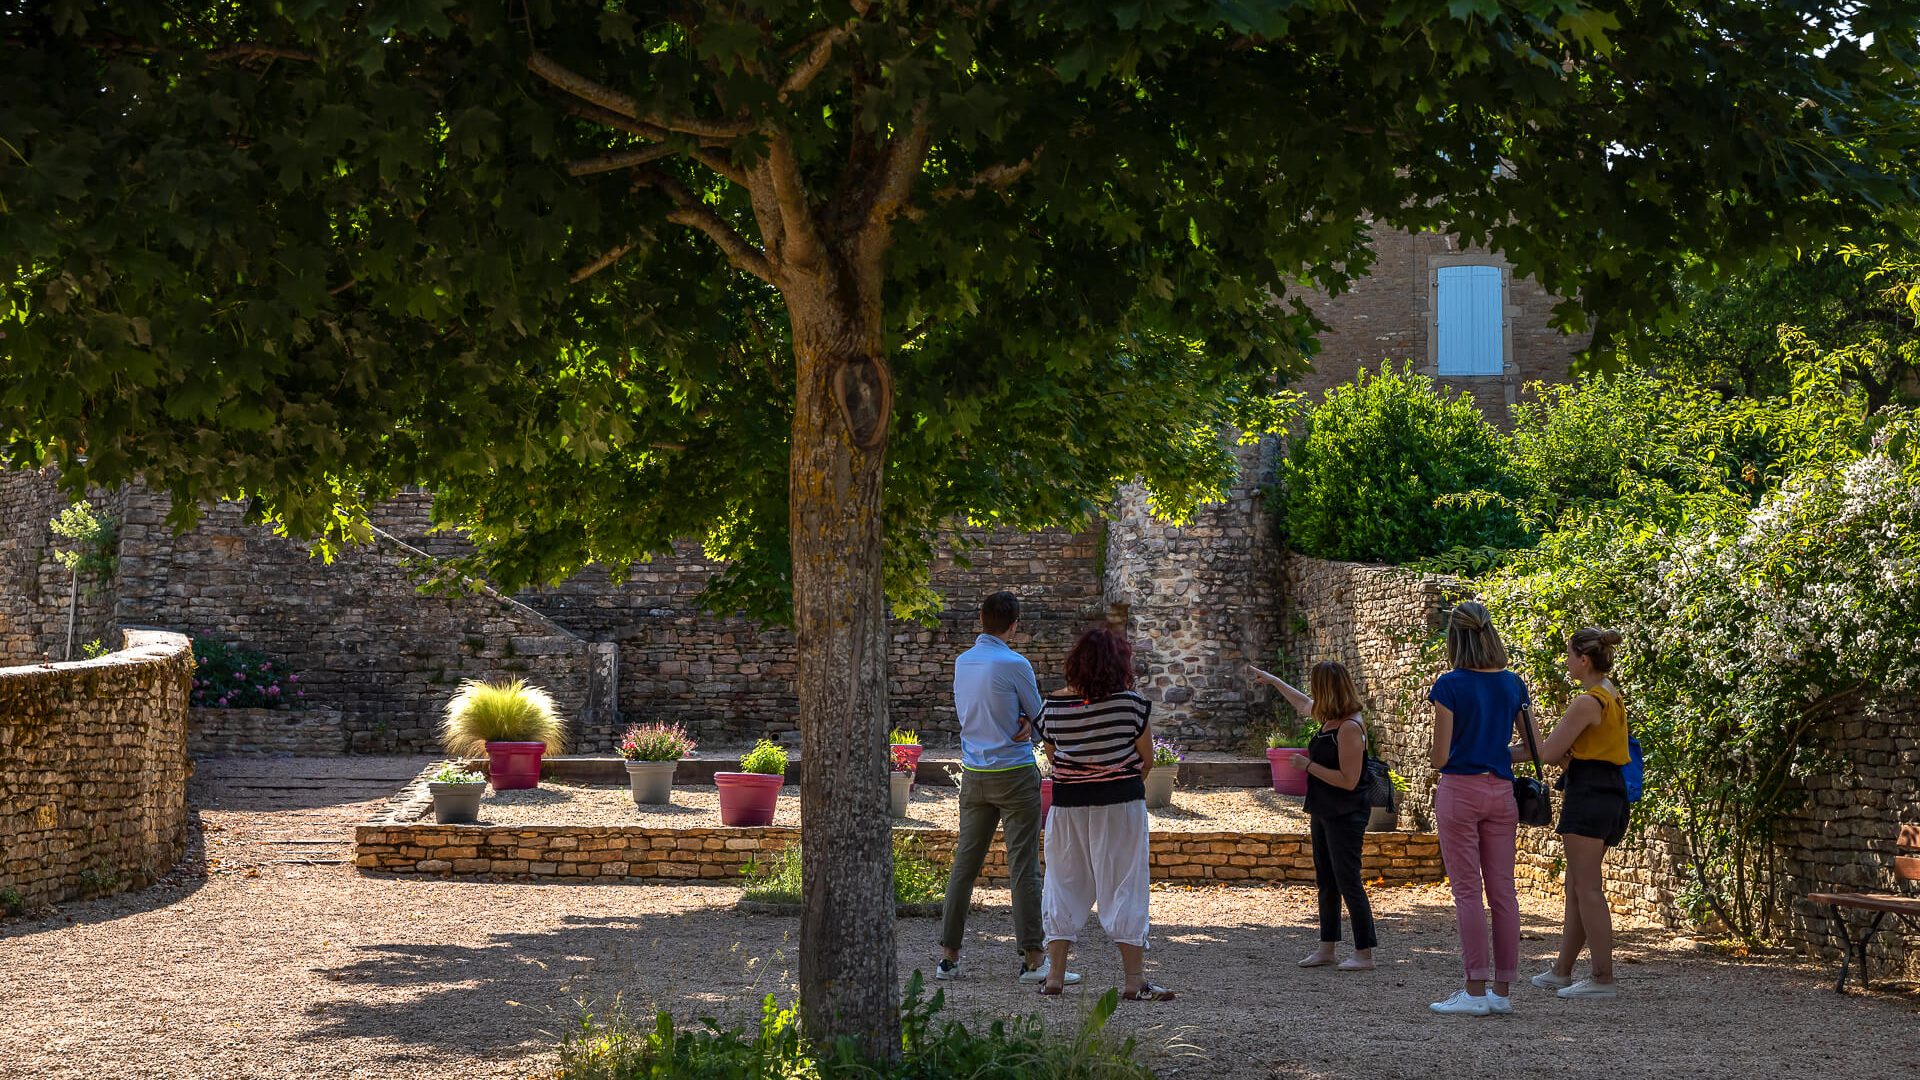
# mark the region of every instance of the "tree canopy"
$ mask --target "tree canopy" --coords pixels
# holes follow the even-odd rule
[[[895,996],[884,866],[885,588],[910,607],[935,530],[955,517],[1026,527],[1085,517],[1121,479],[1142,474],[1171,511],[1217,491],[1232,467],[1216,430],[1273,423],[1272,380],[1299,369],[1315,326],[1301,299],[1367,271],[1372,228],[1440,228],[1495,249],[1560,296],[1565,326],[1597,317],[1599,346],[1672,303],[1674,266],[1723,267],[1865,223],[1873,206],[1915,199],[1912,3],[1593,0],[1110,0],[579,2],[565,0],[114,4],[56,0],[0,8],[0,349],[0,444],[15,463],[56,462],[71,486],[141,479],[171,494],[181,523],[203,499],[244,495],[293,534],[352,535],[356,507],[412,482],[428,484],[480,545],[474,568],[509,586],[600,560],[617,569],[686,535],[734,561],[715,598],[794,623],[798,635],[808,896],[800,973],[808,1025],[885,1046]]]

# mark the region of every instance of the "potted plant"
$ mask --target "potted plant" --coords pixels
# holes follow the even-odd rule
[[[1388,806],[1376,806],[1371,809],[1367,831],[1380,832],[1396,831],[1398,824],[1398,815],[1397,806],[1400,798],[1408,789],[1408,784],[1405,778],[1396,771],[1389,769],[1388,778],[1393,790],[1393,804]]]
[[[472,823],[477,820],[478,808],[487,786],[487,779],[479,773],[468,770],[458,763],[449,761],[428,777],[428,786],[431,793],[435,823],[440,824],[457,824]]]
[[[894,758],[896,769],[900,767],[898,763],[904,753],[905,767],[910,771],[916,771],[923,749],[916,731],[895,728],[889,734],[889,742]]]
[[[1270,765],[1272,789],[1281,794],[1306,795],[1307,773],[1293,766],[1292,758],[1305,753],[1314,730],[1310,725],[1291,732],[1284,729],[1276,729],[1268,735],[1266,752]]]
[[[740,772],[716,772],[714,779],[719,792],[721,824],[731,826],[766,826],[772,823],[788,760],[787,752],[770,740],[763,738],[740,760]]]
[[[535,788],[539,782],[541,757],[547,752],[559,753],[564,747],[564,726],[552,697],[544,690],[516,679],[501,684],[465,679],[443,711],[442,739],[450,754],[464,758],[477,757],[484,750],[489,762],[488,773],[495,791]]]
[[[915,774],[915,760],[919,747],[896,743],[891,746],[892,766],[889,778],[891,816],[902,819],[906,816]]]
[[[632,798],[636,804],[665,804],[670,802],[672,784],[680,759],[689,756],[697,745],[680,724],[655,724],[629,726],[619,745],[620,756],[625,760]]]
[[[1152,743],[1153,767],[1145,781],[1145,804],[1150,810],[1169,806],[1183,755],[1171,741],[1155,738]]]

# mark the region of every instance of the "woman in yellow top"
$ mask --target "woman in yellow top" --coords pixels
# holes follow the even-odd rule
[[[1611,950],[1611,914],[1603,888],[1602,864],[1606,848],[1619,844],[1626,833],[1629,809],[1622,769],[1630,760],[1625,709],[1618,690],[1607,676],[1614,666],[1614,649],[1623,639],[1616,631],[1585,628],[1568,637],[1565,668],[1582,689],[1540,749],[1544,760],[1563,764],[1561,817],[1556,831],[1562,836],[1566,854],[1566,900],[1562,944],[1553,969],[1532,977],[1531,984],[1570,999],[1610,999],[1616,997]],[[1590,954],[1590,977],[1576,982],[1571,974],[1583,946]],[[1527,760],[1530,754],[1523,743],[1509,748],[1515,762]]]

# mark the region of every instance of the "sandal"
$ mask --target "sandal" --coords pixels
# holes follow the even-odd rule
[[[1159,1002],[1172,1001],[1176,996],[1174,992],[1158,985],[1148,982],[1135,989],[1122,995],[1122,1000]]]
[[[1043,984],[1037,992],[1042,996],[1059,996],[1063,994],[1064,986],[1056,988],[1047,986]]]

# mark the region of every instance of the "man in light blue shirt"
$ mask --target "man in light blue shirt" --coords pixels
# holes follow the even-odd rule
[[[1043,983],[1049,974],[1042,953],[1039,850],[1041,821],[1040,781],[1029,734],[1043,704],[1031,664],[1007,643],[1018,622],[1019,604],[1014,594],[1002,591],[985,598],[980,617],[983,633],[955,662],[954,696],[960,727],[963,769],[959,804],[959,832],[945,900],[941,944],[945,953],[934,971],[937,979],[955,978],[973,888],[996,830],[1004,826],[1017,946],[1025,955],[1019,978],[1024,983]],[[1066,982],[1079,982],[1079,975],[1068,972]]]

